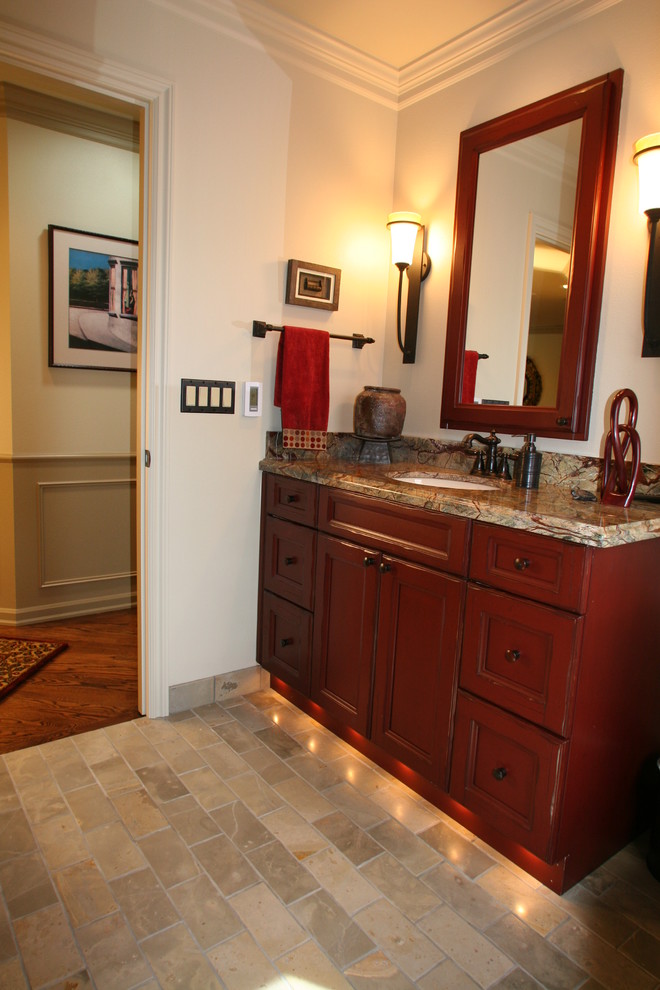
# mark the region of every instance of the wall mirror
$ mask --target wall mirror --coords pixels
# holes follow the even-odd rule
[[[623,70],[619,70],[464,131],[460,137],[454,238],[440,426],[446,428],[494,430],[510,434],[530,433],[569,439],[587,439],[622,88]]]

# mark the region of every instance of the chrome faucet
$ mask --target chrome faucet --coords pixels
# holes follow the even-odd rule
[[[482,473],[494,475],[498,473],[497,454],[497,448],[501,441],[495,434],[492,429],[487,438],[475,433],[471,433],[465,436],[463,443],[467,451],[471,451],[473,442],[477,442],[486,448],[486,462],[484,465],[483,453],[478,450],[474,466],[471,473]]]

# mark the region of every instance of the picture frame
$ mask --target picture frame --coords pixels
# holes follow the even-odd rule
[[[137,367],[138,272],[138,241],[52,225],[48,225],[49,266],[49,332],[48,365],[52,367],[136,372]]]
[[[341,270],[312,263],[291,259],[288,263],[286,293],[286,303],[296,305],[338,311]]]

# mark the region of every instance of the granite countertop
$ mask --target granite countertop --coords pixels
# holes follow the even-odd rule
[[[362,464],[324,458],[289,460],[267,455],[258,465],[262,471],[430,510],[528,531],[594,547],[610,547],[660,536],[660,504],[636,502],[629,508],[602,505],[599,501],[577,501],[571,494],[571,485],[540,484],[539,489],[529,491],[515,487],[513,482],[490,477],[476,478],[465,473],[436,466],[425,466],[416,461],[387,464]],[[497,487],[481,491],[441,489],[397,481],[396,477],[405,473],[486,483]]]

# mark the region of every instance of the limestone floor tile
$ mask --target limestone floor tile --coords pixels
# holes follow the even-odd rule
[[[187,788],[181,779],[164,760],[148,767],[140,768],[136,771],[139,779],[155,802],[159,804],[166,803],[189,793]]]
[[[269,724],[268,727],[263,728],[256,732],[256,737],[281,759],[285,760],[291,757],[301,755],[303,751],[299,742],[285,732],[278,726],[274,724]]]
[[[40,746],[40,751],[60,789],[64,793],[79,787],[88,785],[94,782],[94,778],[87,764],[71,739],[65,739]]]
[[[306,752],[301,755],[290,758],[287,762],[287,766],[316,790],[320,791],[339,783],[344,779],[341,774],[310,752]]]
[[[203,949],[207,949],[237,934],[242,930],[243,924],[230,901],[218,895],[218,890],[206,875],[201,875],[171,889],[170,896],[180,915],[197,941]]]
[[[233,844],[227,836],[221,834],[194,846],[194,855],[203,868],[226,898],[257,881],[257,874],[246,858]]]
[[[0,960],[0,986],[5,990],[29,990],[28,984],[25,979],[22,965],[17,955],[13,958],[5,961]]]
[[[255,749],[244,751],[243,756],[247,766],[255,771],[269,784],[273,786],[295,776],[294,771],[288,762],[282,760],[266,747],[262,745]]]
[[[155,748],[139,730],[136,722],[128,722],[106,728],[105,733],[111,740],[115,748],[124,759],[129,767],[136,769],[159,762],[160,756]]]
[[[151,866],[157,877],[166,888],[189,879],[198,874],[199,870],[195,859],[188,850],[185,844],[171,827],[148,836],[139,841],[139,847]]]
[[[357,866],[382,853],[382,847],[366,832],[351,821],[347,816],[340,812],[335,812],[315,822],[315,827],[349,859],[351,863]]]
[[[163,761],[176,773],[181,773],[205,765],[205,761],[198,751],[177,734],[175,739],[162,740],[154,743],[156,749]]]
[[[620,911],[637,925],[651,934],[655,937],[660,939],[660,903],[653,897],[648,896],[637,887],[622,881],[617,881],[603,894],[601,901],[608,906]],[[660,889],[660,884],[654,880],[655,885]]]
[[[309,896],[297,901],[291,908],[292,912],[298,920],[315,939],[334,964],[342,971],[375,949],[375,944],[360,926],[356,924],[325,890],[318,890]]]
[[[87,764],[92,767],[97,763],[116,755],[116,751],[106,733],[102,731],[90,731],[73,737],[73,743]]]
[[[302,945],[281,957],[277,961],[277,967],[293,990],[310,990],[321,987],[325,990],[352,990],[352,986],[327,958],[313,941],[309,940]],[[376,990],[376,986],[372,982],[371,986]]]
[[[187,795],[161,806],[170,824],[187,845],[190,846],[220,833],[220,828],[212,816],[202,808],[192,795]]]
[[[0,963],[16,956],[16,949],[14,943],[12,930],[9,918],[3,902],[0,899]]]
[[[548,990],[574,990],[582,985],[588,976],[587,972],[574,962],[562,951],[528,927],[519,919],[510,914],[499,920],[486,931],[487,936],[509,959],[516,963]]]
[[[376,951],[346,968],[345,973],[356,990],[370,990],[374,987],[378,987],[378,990],[413,990],[419,983],[410,981],[382,951]]]
[[[184,720],[178,721],[174,723],[177,731],[190,745],[199,750],[217,743],[218,737],[211,727],[202,720],[196,717],[191,717]]]
[[[83,860],[89,856],[89,851],[82,832],[76,820],[72,814],[66,814],[44,824],[33,826],[33,832],[44,860],[49,870],[53,871]]]
[[[354,786],[364,795],[373,796],[378,792],[389,787],[391,778],[385,775],[375,766],[349,751],[344,753],[339,759],[333,760],[330,766],[340,779]]]
[[[151,869],[145,868],[111,881],[110,888],[132,931],[138,941],[177,923],[180,919],[177,911]],[[174,891],[182,889],[178,886]]]
[[[355,920],[366,933],[404,973],[411,980],[417,980],[444,958],[444,954],[424,932],[421,925],[415,925],[406,918],[399,909],[383,898],[357,913]]]
[[[638,929],[620,948],[623,953],[639,966],[650,973],[660,982],[660,941],[644,931]]]
[[[317,889],[318,884],[312,875],[282,844],[278,839],[247,854],[250,862],[285,904],[289,904],[294,901]]]
[[[137,789],[140,785],[140,780],[121,756],[115,752],[112,756],[93,765],[93,771],[98,781],[108,796],[112,796],[133,789]]]
[[[183,774],[180,778],[190,793],[194,795],[200,804],[205,810],[209,811],[235,800],[235,796],[233,792],[210,767],[206,766]]]
[[[152,936],[141,943],[141,947],[157,978],[159,987],[174,990],[224,990],[223,986],[206,956],[201,950],[184,925],[180,924]]]
[[[593,894],[582,885],[578,884],[567,892],[562,901],[567,913],[587,929],[601,937],[611,945],[618,947],[630,937],[638,929],[635,923],[617,910],[614,906]]]
[[[49,821],[66,812],[67,808],[66,802],[60,790],[50,775],[46,775],[43,781],[32,783],[28,785],[22,784],[18,788],[21,801],[27,817],[31,824],[37,824]]]
[[[166,826],[168,821],[144,788],[113,797],[113,804],[132,838],[137,839]]]
[[[334,805],[321,794],[316,788],[297,776],[291,776],[280,782],[275,784],[274,788],[280,796],[297,810],[307,821],[312,822],[331,813],[335,810]]]
[[[59,904],[55,904],[15,921],[14,926],[17,941],[32,990],[36,990],[46,984],[74,973],[85,967],[75,942],[64,912]]]
[[[334,806],[348,817],[359,827],[365,829],[384,821],[389,817],[387,813],[371,799],[360,794],[351,784],[341,783],[325,790],[324,795]]]
[[[330,763],[343,757],[351,750],[340,740],[331,733],[321,727],[311,723],[312,727],[302,732],[295,734],[295,738],[302,748],[326,763]]]
[[[233,698],[224,703],[225,710],[229,712],[232,717],[247,728],[257,736],[262,729],[267,728],[272,724],[272,720],[269,718],[266,710],[259,710],[247,702],[240,695]]]
[[[609,990],[625,990],[629,987],[633,987],[637,990],[655,990],[657,983],[656,977],[645,971],[631,960],[619,953],[602,939],[574,921],[569,919],[549,936],[548,941],[562,951],[582,969]]]
[[[87,924],[117,910],[117,905],[111,890],[93,859],[88,859],[61,870],[54,874],[55,884],[74,928]]]
[[[88,846],[96,862],[106,879],[112,879],[145,866],[145,858],[137,843],[131,838],[122,822],[112,822],[88,833],[86,837]]]
[[[395,819],[414,833],[418,833],[436,824],[439,819],[437,812],[431,811],[429,805],[411,794],[403,785],[392,781],[389,785],[372,794],[372,800],[385,810]]]
[[[385,853],[360,867],[360,872],[376,888],[383,894],[410,920],[416,921],[439,905],[440,899],[427,883],[415,877],[401,864],[389,854]]]
[[[13,919],[26,915],[55,903],[57,898],[52,881],[41,856],[34,852],[3,862],[0,866],[0,886],[9,915]]]
[[[284,980],[273,965],[265,956],[248,932],[244,932],[209,951],[208,957],[222,980],[222,986],[229,990],[290,990]]]
[[[490,940],[479,933],[455,911],[447,905],[443,905],[422,919],[419,926],[446,955],[483,987],[490,987],[513,968],[512,961],[504,951],[500,951]]]
[[[347,859],[334,846],[330,845],[305,861],[305,865],[313,875],[317,881],[346,912],[352,916],[360,909],[380,898],[381,892]]]
[[[417,990],[482,990],[481,986],[475,981],[451,959],[446,958],[416,983]],[[521,983],[518,987],[514,985],[507,986],[505,982],[507,977],[502,981],[498,981],[496,990],[542,990],[534,981],[529,980],[529,987]]]
[[[0,863],[13,859],[35,849],[35,840],[32,830],[23,810],[19,808],[13,808],[0,812]]]
[[[231,719],[226,715],[223,723],[214,726],[214,730],[220,739],[226,743],[235,751],[242,754],[250,750],[261,748],[261,743],[255,738],[254,734],[247,729],[242,725]]]
[[[86,832],[118,818],[118,814],[115,808],[103,792],[99,785],[95,783],[70,792],[66,796],[67,802],[82,831]]]
[[[232,791],[258,818],[282,806],[284,802],[280,795],[272,788],[257,774],[253,772],[248,772],[230,778],[229,783]]]
[[[232,778],[250,772],[250,765],[243,756],[237,753],[224,742],[218,742],[218,736],[214,733],[216,744],[205,748],[200,751],[204,758],[206,764],[212,768],[224,781],[229,782]]]
[[[442,860],[442,856],[434,850],[425,842],[394,819],[389,819],[368,829],[369,835],[409,870],[413,875],[417,876],[436,865]]]
[[[78,940],[97,990],[128,990],[133,987],[137,987],[151,976],[152,972],[130,930],[118,912],[79,929],[77,933]]]
[[[469,877],[476,878],[493,866],[493,860],[457,831],[442,821],[420,833],[420,837]]]
[[[562,903],[556,904],[553,899],[546,897],[541,889],[531,886],[505,867],[498,865],[480,876],[477,880],[478,885],[486,891],[499,903],[509,911],[517,915],[530,927],[544,937],[566,919],[567,913]]]
[[[230,898],[230,904],[245,926],[266,955],[272,960],[292,950],[307,940],[307,934],[281,902],[264,883],[260,883]]]
[[[266,827],[289,851],[297,860],[302,861],[327,846],[327,840],[302,817],[293,807],[286,806],[262,816],[261,821]]]
[[[195,707],[193,711],[196,716],[201,719],[207,724],[213,727],[232,721],[232,717],[225,708],[216,702],[212,702],[205,705]]]
[[[241,852],[246,853],[268,843],[272,842],[273,835],[251,811],[240,801],[235,801],[216,810],[212,813],[213,820]]]
[[[424,875],[424,882],[448,905],[478,930],[482,930],[507,913],[507,908],[493,897],[488,891],[453,867],[450,863],[444,862],[433,868]]]

